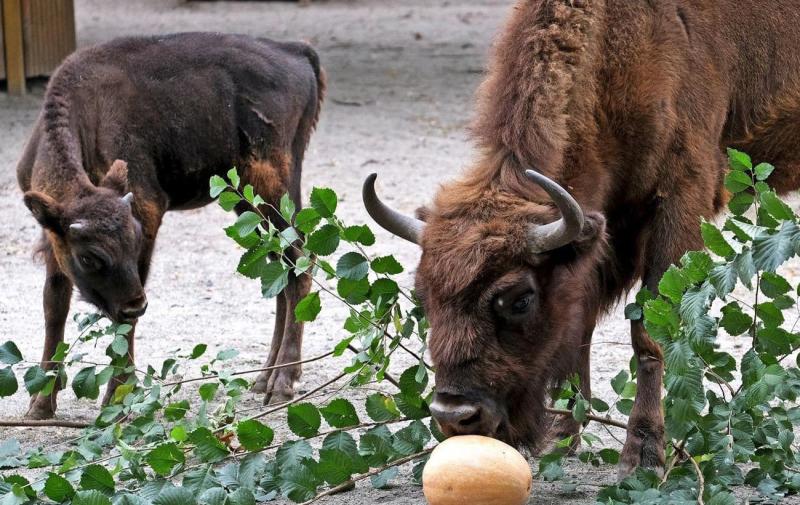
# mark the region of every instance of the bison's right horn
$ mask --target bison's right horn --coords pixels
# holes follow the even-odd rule
[[[363,202],[368,213],[376,223],[391,233],[399,237],[419,245],[421,237],[425,224],[420,220],[406,216],[390,208],[379,199],[375,191],[375,181],[378,175],[374,173],[368,176],[363,185],[362,192],[362,196]]]
[[[544,189],[554,202],[562,214],[561,218],[551,223],[540,225],[530,225],[528,232],[528,249],[535,254],[550,251],[568,244],[577,238],[583,229],[584,217],[581,207],[566,189],[547,177],[533,170],[526,170],[525,174],[533,182]]]

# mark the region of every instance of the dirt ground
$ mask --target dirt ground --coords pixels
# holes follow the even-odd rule
[[[481,77],[490,45],[511,4],[509,0],[366,0],[315,2],[304,8],[292,3],[187,3],[177,0],[76,0],[78,39],[80,46],[106,41],[116,36],[202,30],[236,32],[281,39],[306,39],[317,47],[329,77],[329,92],[320,123],[307,155],[303,176],[305,196],[313,186],[332,186],[341,197],[340,214],[349,223],[368,222],[360,202],[361,183],[369,172],[379,172],[379,190],[392,205],[408,213],[428,200],[440,182],[457,176],[473,155],[465,130],[473,109],[473,95]],[[200,210],[168,214],[162,228],[148,287],[149,309],[137,328],[138,362],[158,364],[177,350],[203,341],[219,349],[234,347],[242,352],[230,365],[235,369],[257,367],[266,356],[274,317],[273,304],[260,299],[259,284],[233,274],[240,253],[221,230],[232,218],[214,205]],[[25,98],[10,98],[0,93],[0,329],[0,341],[16,340],[27,359],[36,360],[42,351],[43,323],[40,294],[44,275],[42,266],[31,261],[31,253],[39,228],[24,206],[13,169],[41,103],[43,88],[40,83]],[[596,396],[613,398],[608,382],[629,360],[628,327],[618,309],[597,328],[593,350],[593,384]],[[533,503],[592,503],[597,485],[614,481],[615,468],[592,469],[572,463],[568,470],[580,484],[577,492],[563,493],[559,485],[535,484]],[[378,492],[361,483],[355,491],[322,501],[331,504],[385,503],[398,505],[424,502],[421,490],[400,477],[397,487]],[[305,357],[323,353],[341,338],[346,310],[329,302],[318,321],[308,326],[303,349]],[[55,429],[1,429],[0,438],[16,437],[27,447],[65,440],[73,431]],[[416,265],[418,249],[378,229],[375,255],[393,253],[406,265]],[[59,418],[91,421],[97,409],[95,403],[76,399],[70,390],[59,396]],[[305,391],[324,382],[347,362],[346,358],[307,365],[299,390]],[[26,393],[0,400],[2,418],[19,418],[28,406]],[[73,303],[73,311],[90,311],[84,303]],[[75,335],[75,325],[68,322],[67,339]],[[604,431],[597,432],[604,439],[614,443]],[[247,402],[255,406],[260,399],[254,397]],[[409,287],[413,270],[405,275]]]

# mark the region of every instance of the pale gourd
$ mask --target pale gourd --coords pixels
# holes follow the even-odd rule
[[[512,447],[498,440],[481,436],[468,435],[449,438],[434,449],[424,469],[422,478],[424,495],[430,505],[521,505],[526,504],[531,491],[532,477],[530,466],[524,457]]]

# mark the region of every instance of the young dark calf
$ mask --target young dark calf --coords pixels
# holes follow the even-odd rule
[[[135,323],[148,307],[144,289],[158,227],[165,211],[201,207],[211,201],[208,191],[210,177],[238,166],[242,180],[274,206],[286,191],[299,205],[301,167],[308,140],[317,120],[325,84],[317,55],[308,45],[213,33],[190,33],[157,37],[120,39],[76,52],[63,63],[50,81],[43,109],[16,171],[26,204],[45,231],[41,248],[48,271],[44,288],[45,340],[42,365],[46,370],[58,343],[62,340],[73,287],[114,321]],[[308,279],[292,277],[286,290],[278,297],[275,328],[267,366],[300,360],[303,326],[292,317],[296,303],[309,292]],[[254,389],[277,401],[290,397],[301,370],[296,365],[259,376]],[[56,408],[56,392],[48,397],[33,397],[27,416],[33,418],[51,418]],[[105,401],[125,377],[108,384]],[[134,347],[132,331],[128,341],[132,360]]]

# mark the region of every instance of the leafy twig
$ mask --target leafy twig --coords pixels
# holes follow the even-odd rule
[[[586,414],[586,419],[600,423],[605,425],[614,426],[623,429],[627,429],[627,424],[623,422],[590,414]],[[572,411],[568,410],[551,408],[544,409],[549,413],[556,415],[567,416],[573,416]]]

